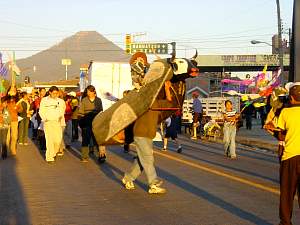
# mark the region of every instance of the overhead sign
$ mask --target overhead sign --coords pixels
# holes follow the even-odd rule
[[[131,43],[131,53],[142,52],[143,52],[147,54],[168,54],[168,43]]]
[[[198,61],[198,66],[215,66],[213,67],[220,66],[227,66],[225,67],[232,66],[265,66],[266,64],[269,66],[279,66],[279,60],[278,55],[273,54],[275,55],[198,55],[196,59],[197,63]],[[284,60],[284,64],[285,66],[289,66],[289,55],[285,54],[283,58]]]
[[[62,65],[67,65],[67,66],[71,65],[71,59],[62,59]]]

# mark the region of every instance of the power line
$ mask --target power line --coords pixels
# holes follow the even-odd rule
[[[12,49],[2,48],[0,47],[2,50],[7,51],[29,51],[36,52],[34,51],[53,52],[93,52],[125,52],[124,50],[112,49],[90,49],[86,50],[70,49],[65,50],[67,49],[54,50],[50,49],[46,50],[42,49],[22,49],[10,48]],[[229,46],[205,47],[199,47],[196,49],[218,49],[237,48],[241,48],[254,47],[249,45],[250,46]],[[180,48],[176,50],[194,50],[195,48],[196,47],[192,47],[190,48]],[[256,48],[264,48],[264,46],[256,46]]]
[[[0,20],[0,23],[4,23],[18,26],[25,28],[29,28],[33,29],[44,30],[52,31],[61,32],[65,32],[63,33],[69,32],[69,33],[73,31],[60,30],[60,29],[45,27],[34,26],[30,25],[17,23],[9,21],[4,20]]]

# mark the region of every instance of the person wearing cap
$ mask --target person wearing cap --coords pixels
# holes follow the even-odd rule
[[[200,126],[201,126],[202,114],[203,109],[202,108],[202,104],[198,97],[199,97],[199,93],[195,91],[195,92],[192,93],[193,103],[193,113],[194,111],[193,120],[193,125],[192,123],[193,129],[193,136],[190,138],[194,139],[197,139],[197,127]]]
[[[280,129],[279,138],[280,141],[284,141],[285,145],[281,155],[279,156],[280,160],[280,204],[279,209],[280,225],[288,225],[292,224],[291,220],[293,209],[293,202],[295,194],[298,188],[298,202],[300,207],[300,198],[299,194],[300,180],[300,170],[299,172],[300,164],[300,116],[300,82],[297,82],[289,87],[289,94],[290,106],[282,110],[279,116],[277,127]]]

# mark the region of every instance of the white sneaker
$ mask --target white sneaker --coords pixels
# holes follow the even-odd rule
[[[163,183],[162,182],[158,182],[160,183],[150,185],[150,187],[148,191],[149,194],[162,194],[166,193],[167,190],[164,188],[163,188],[159,186]]]
[[[127,190],[131,190],[135,189],[134,183],[131,181],[126,181],[124,177],[122,180],[122,182]]]
[[[56,155],[59,156],[63,156],[64,154],[64,152],[60,151],[59,153],[58,151]]]

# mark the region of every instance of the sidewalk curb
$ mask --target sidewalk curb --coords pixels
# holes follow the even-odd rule
[[[277,152],[278,145],[274,143],[270,143],[270,142],[255,138],[251,138],[240,136],[236,136],[236,143],[249,146],[251,147],[255,147],[270,151],[275,153],[276,152]],[[216,143],[223,144],[223,139],[221,138],[213,139],[212,137],[211,139],[207,139],[208,141]]]
[[[278,145],[274,143],[271,143],[267,141],[261,140],[256,138],[252,138],[237,136],[236,138],[236,142],[242,144],[249,146],[252,146],[260,148],[274,152],[277,152],[277,149]]]

